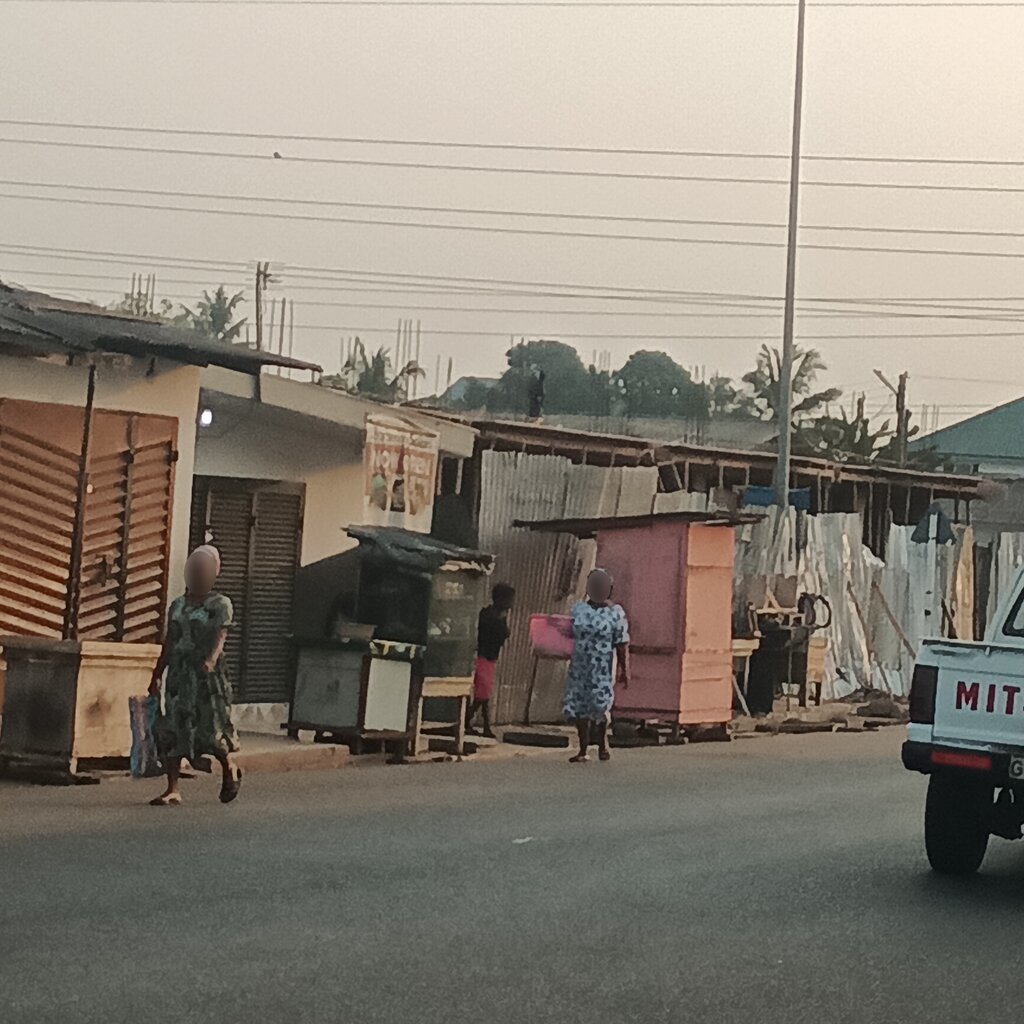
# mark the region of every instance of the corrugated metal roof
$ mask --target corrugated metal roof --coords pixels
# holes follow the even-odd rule
[[[479,431],[481,447],[504,445],[532,453],[546,453],[569,457],[575,461],[609,452],[636,460],[637,464],[690,461],[729,466],[773,468],[777,459],[774,452],[744,450],[616,435],[595,434],[533,423],[451,416],[456,421],[467,422]],[[849,463],[814,457],[793,456],[792,471],[842,480],[877,481],[934,487],[937,494],[973,491],[979,483],[979,477],[942,471],[928,471],[879,463]],[[432,416],[445,417],[445,413],[433,411]]]
[[[160,358],[198,366],[216,365],[255,375],[266,364],[308,371],[320,371],[319,366],[265,351],[256,351],[242,345],[227,344],[193,331],[158,321],[141,319],[91,305],[13,288],[0,283],[0,349],[27,355],[114,353],[145,358]]]
[[[913,441],[910,447],[917,450],[934,449],[942,454],[967,457],[981,461],[988,459],[1011,459],[1024,460],[1024,397],[993,408],[970,418]]]
[[[550,519],[533,521],[516,520],[513,525],[541,532],[562,532],[574,534],[581,537],[589,537],[602,530],[613,529],[636,529],[645,528],[660,522],[671,521],[713,526],[737,526],[759,522],[765,516],[751,513],[741,513],[690,511],[676,511],[638,515],[610,516],[587,518]]]

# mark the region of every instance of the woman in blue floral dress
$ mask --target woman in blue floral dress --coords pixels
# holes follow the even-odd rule
[[[597,743],[600,761],[609,761],[608,727],[616,682],[624,688],[629,686],[629,634],[627,617],[621,606],[610,602],[614,582],[606,569],[595,569],[587,579],[587,599],[576,604],[572,610],[574,648],[569,667],[565,688],[564,713],[576,725],[579,741],[579,753],[570,759],[574,763],[586,762],[592,738]]]

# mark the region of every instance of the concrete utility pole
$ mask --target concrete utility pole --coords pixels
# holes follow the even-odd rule
[[[787,257],[782,353],[780,363],[780,398],[778,411],[778,457],[775,469],[774,494],[776,505],[788,507],[792,440],[793,394],[792,387],[794,356],[794,316],[799,194],[805,21],[805,0],[799,0],[796,45],[796,59],[788,224]]]
[[[256,350],[263,350],[263,306],[264,292],[269,276],[269,263],[258,261],[256,267],[255,292]],[[271,334],[271,345],[272,343],[272,332]]]
[[[897,463],[901,466],[905,466],[908,458],[909,428],[911,414],[907,406],[907,392],[908,372],[903,372],[898,379],[898,385],[894,387],[880,370],[875,369],[874,373],[878,378],[892,393],[896,400],[896,428],[895,432]]]

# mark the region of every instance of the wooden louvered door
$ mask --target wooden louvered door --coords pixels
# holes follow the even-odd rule
[[[253,493],[247,491],[210,485],[208,501],[209,516],[206,537],[220,550],[222,570],[216,588],[231,600],[234,611],[234,626],[229,632],[224,654],[224,664],[234,687],[236,699],[244,700],[244,682],[246,673],[245,638],[248,615],[247,600],[251,535]]]
[[[0,402],[0,633],[57,637],[65,634],[85,640],[151,643],[160,640],[166,603],[177,423],[171,418],[97,410],[93,417],[82,521],[80,584],[76,595],[71,576],[73,539],[83,428],[82,408],[7,400]]]
[[[128,480],[128,521],[123,540],[123,557],[121,563],[121,584],[124,596],[115,633],[128,642],[153,642],[162,636],[164,615],[168,596],[168,575],[176,451],[173,437],[162,436],[153,423],[140,423],[136,420],[138,432],[132,454]]]
[[[222,567],[217,589],[233,602],[235,619],[225,651],[225,662],[238,702],[274,702],[288,700],[290,689],[290,636],[295,577],[301,548],[303,493],[302,487],[236,479],[197,477],[193,489],[191,544],[212,543],[220,550]]]
[[[83,421],[82,410],[66,409],[63,436],[47,420],[47,406],[35,403],[5,400],[0,401],[0,635],[7,634],[60,638],[64,629]]]
[[[299,563],[301,536],[302,494],[292,491],[262,490],[257,493],[252,563],[248,601],[247,639],[245,685],[246,699],[252,701],[283,701],[289,699],[290,685],[292,614],[296,570]]]

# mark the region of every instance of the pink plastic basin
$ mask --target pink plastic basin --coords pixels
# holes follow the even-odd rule
[[[534,614],[529,618],[529,634],[531,645],[537,657],[567,659],[571,658],[574,647],[571,616],[563,615]]]

